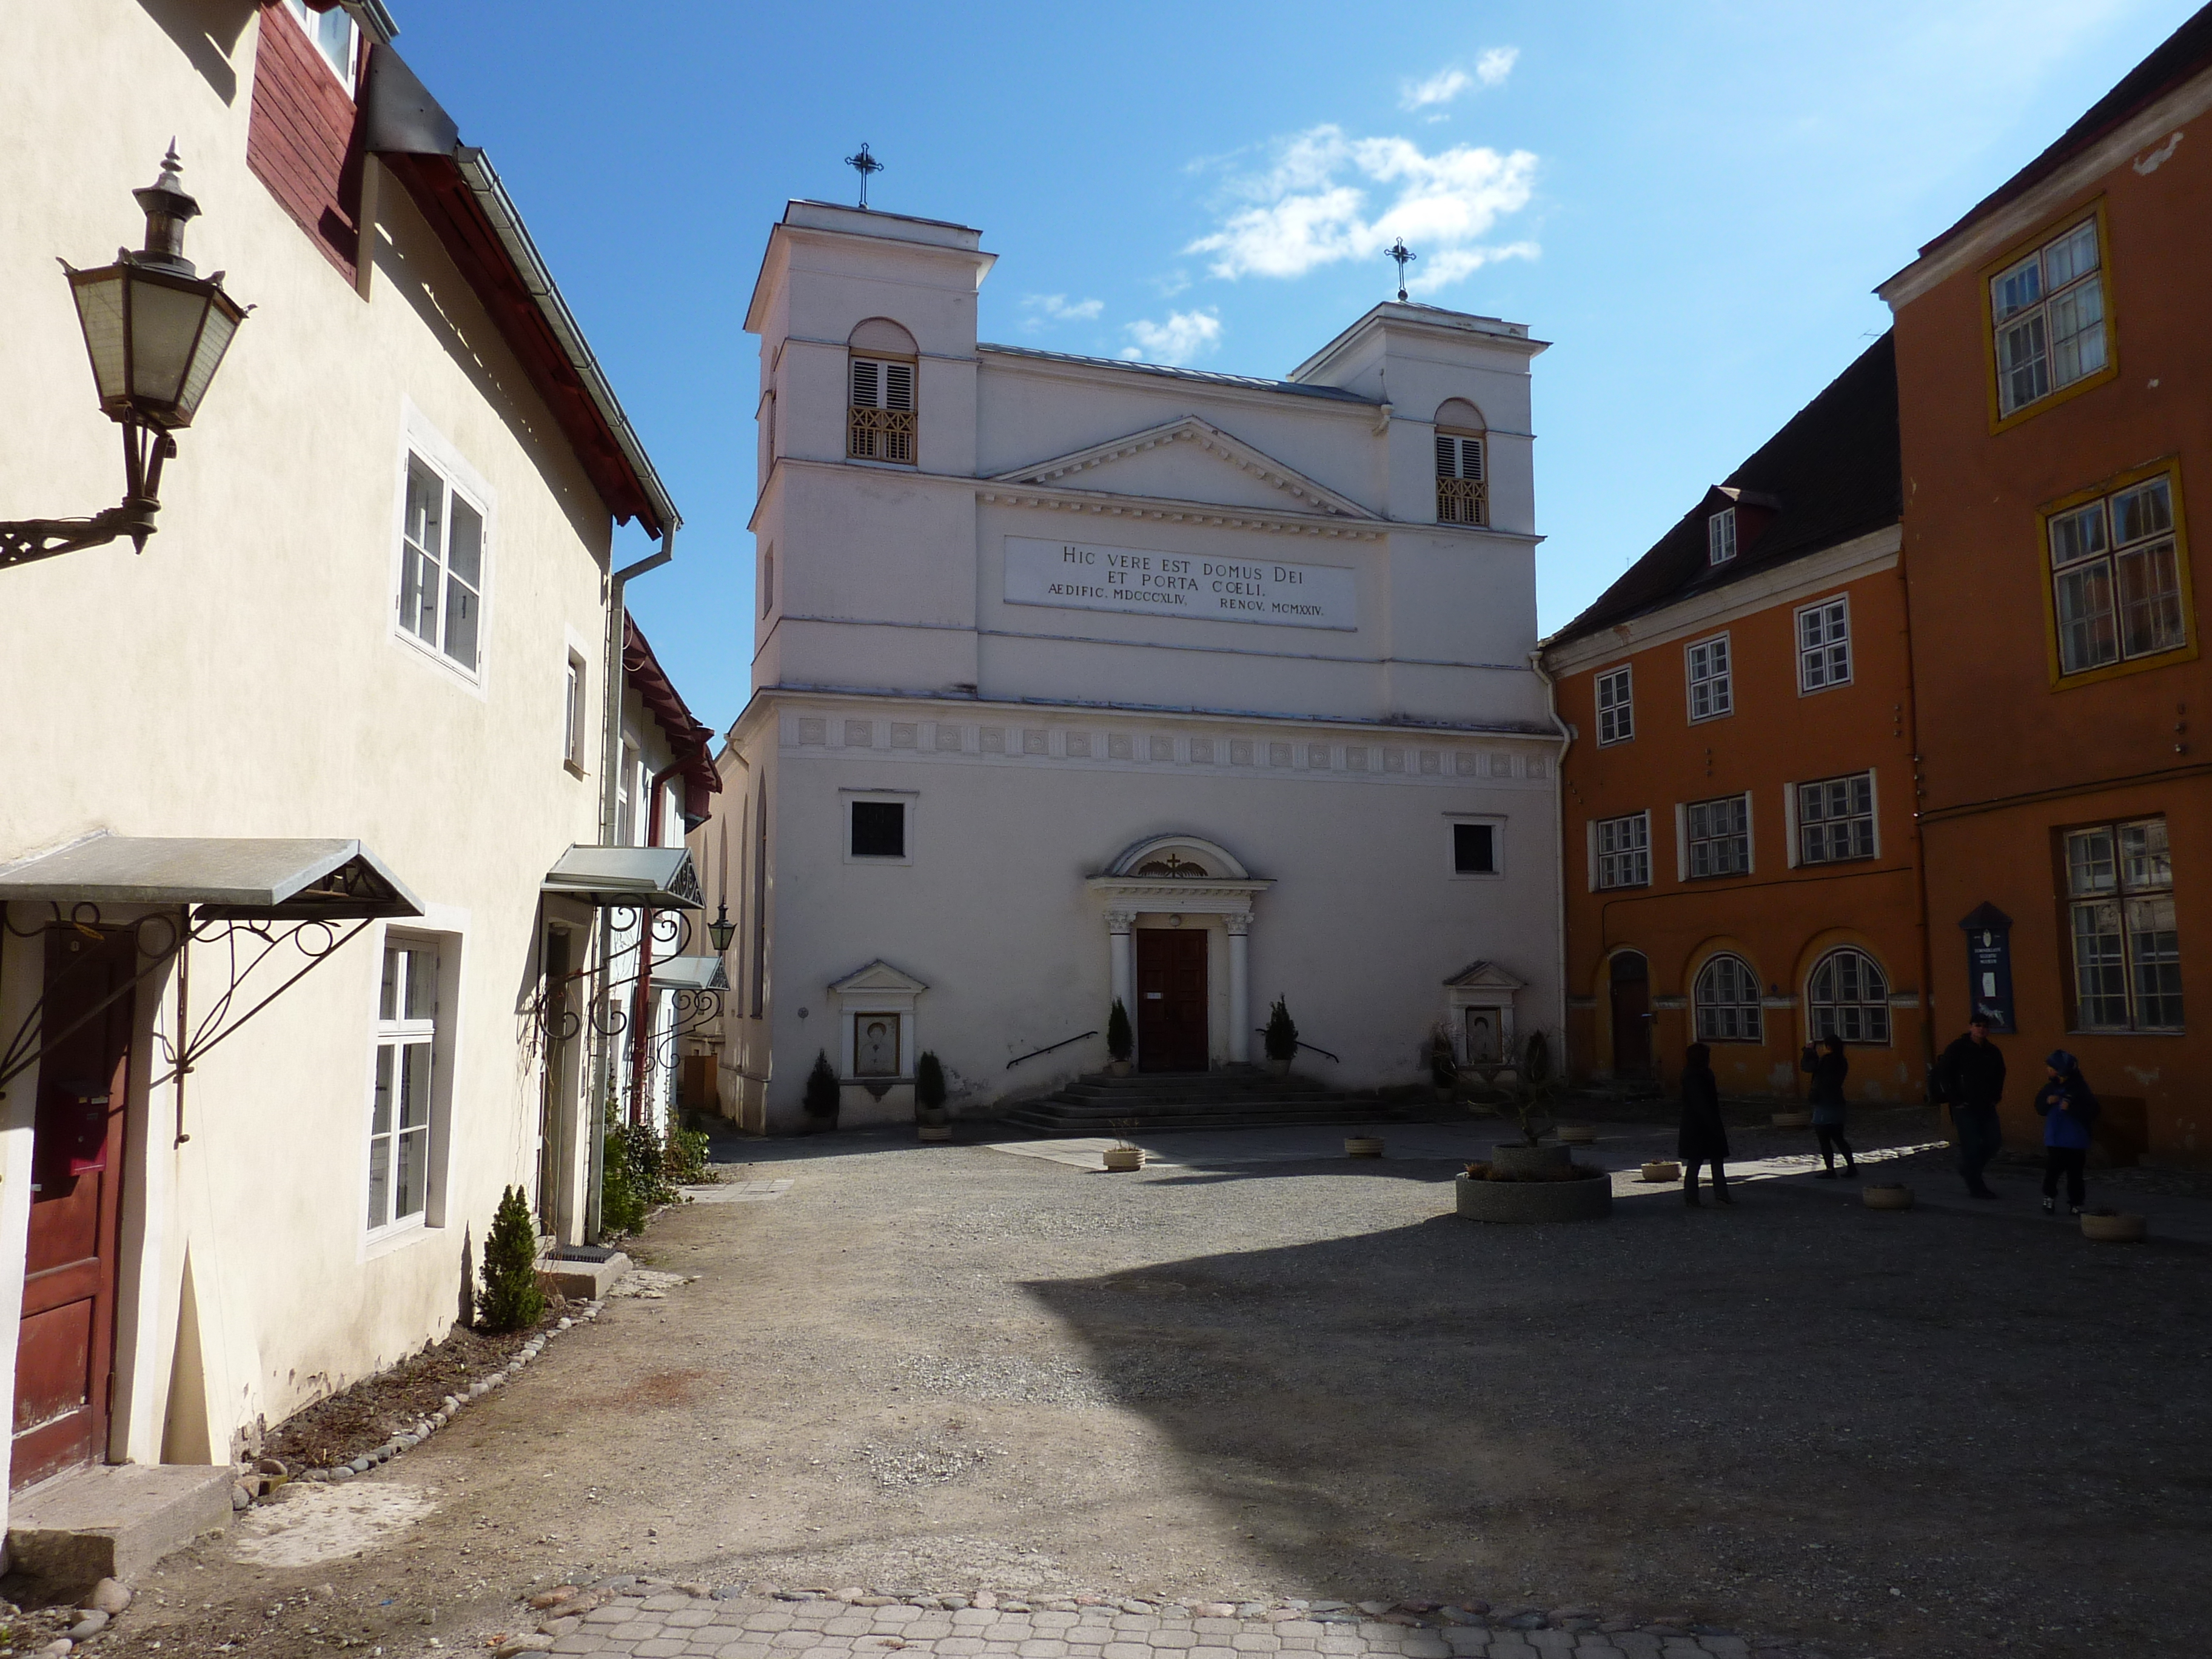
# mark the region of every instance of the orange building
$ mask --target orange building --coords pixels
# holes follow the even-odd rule
[[[1914,836],[1910,660],[1899,559],[1899,482],[1894,357],[1885,336],[1686,515],[1580,617],[1547,643],[1543,658],[1573,739],[1563,766],[1570,1066],[1578,1077],[1673,1078],[1689,1042],[1706,1041],[1725,1092],[1779,1097],[1799,1093],[1802,1044],[1833,1030],[1849,1044],[1851,1094],[1867,1099],[1920,1099],[1927,1056],[1920,994],[1925,972]]]
[[[2106,1129],[2159,1162],[2212,1162],[2212,988],[2187,964],[2211,938],[2212,776],[2196,726],[2212,703],[2189,522],[2212,477],[2212,7],[2193,18],[2050,148],[1881,289],[1893,310],[1906,495],[1905,550],[1924,764],[1923,818],[1936,1017],[1945,1033],[1963,1026],[1976,1002],[2002,1016],[2013,1081],[2002,1109],[2009,1144],[2039,1140],[2030,1101],[2045,1052],[2069,1048],[2107,1103]]]

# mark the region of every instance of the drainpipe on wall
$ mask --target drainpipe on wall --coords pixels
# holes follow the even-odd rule
[[[610,574],[606,632],[603,653],[602,790],[599,844],[613,845],[617,820],[622,713],[626,678],[622,659],[627,581],[672,562],[676,525],[672,520],[665,526],[659,550]],[[591,1094],[591,1121],[587,1142],[585,1237],[595,1240],[600,1231],[605,1152],[605,1121],[612,1079],[613,1040],[600,1031],[599,1019],[590,1023],[594,1048]],[[612,927],[609,912],[600,910],[599,927],[599,961],[605,965],[611,956]]]
[[[1905,553],[1901,535],[1898,568],[1906,657],[1906,729],[1911,747],[1910,763],[1913,792],[1911,819],[1913,835],[1921,972],[1921,1033],[1923,1053],[1923,1097],[1927,1096],[1926,1080],[1932,1078],[1936,1056],[1933,969],[1926,850],[1921,805],[1923,795],[1923,757],[1917,721],[1916,666],[1912,640],[1910,591]]]
[[[1556,684],[1542,665],[1540,648],[1528,653],[1529,664],[1546,690],[1547,711],[1562,743],[1553,768],[1554,838],[1561,861],[1556,891],[1555,942],[1562,1049],[1566,1047],[1566,935],[1565,915],[1566,848],[1564,837],[1564,768],[1574,740],[1574,733],[1559,715],[1556,705]],[[1563,1052],[1556,1061],[1564,1069],[1569,1057]]]

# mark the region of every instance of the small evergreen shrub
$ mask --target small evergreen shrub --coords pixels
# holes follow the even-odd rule
[[[826,1051],[817,1050],[817,1057],[807,1078],[803,1099],[804,1109],[810,1117],[834,1120],[839,1109],[840,1099],[839,1080],[826,1055]]]
[[[1133,1050],[1133,1036],[1128,1015],[1121,1000],[1117,998],[1114,1000],[1107,1028],[1106,1039],[1110,1058],[1116,1062],[1127,1061]]]
[[[705,1132],[674,1128],[668,1136],[665,1153],[665,1173],[670,1182],[677,1186],[705,1184],[712,1179],[709,1161],[710,1138]]]
[[[485,1330],[497,1334],[534,1326],[545,1314],[545,1297],[537,1281],[538,1239],[534,1220],[520,1188],[511,1185],[506,1188],[484,1246],[480,1271],[482,1285],[476,1296],[477,1322]]]
[[[606,1234],[636,1232],[643,1225],[649,1207],[639,1195],[629,1176],[627,1144],[619,1130],[611,1128],[605,1136],[601,1205],[601,1231]]]
[[[925,1051],[918,1059],[915,1075],[915,1093],[918,1108],[925,1115],[942,1113],[946,1097],[947,1087],[941,1063],[933,1051]]]
[[[1287,1063],[1294,1058],[1297,1050],[1298,1029],[1287,1010],[1285,999],[1279,995],[1272,1006],[1264,1034],[1264,1049],[1269,1060],[1280,1063]]]

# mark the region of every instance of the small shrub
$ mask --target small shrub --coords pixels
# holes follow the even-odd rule
[[[1438,1088],[1449,1091],[1455,1087],[1459,1080],[1459,1070],[1449,1029],[1440,1023],[1433,1027],[1425,1048],[1425,1061],[1433,1083]]]
[[[537,1281],[536,1266],[538,1243],[535,1224],[520,1188],[510,1185],[506,1188],[486,1240],[480,1270],[482,1285],[476,1296],[477,1322],[483,1329],[498,1334],[534,1326],[544,1316],[546,1300]]]
[[[840,1087],[838,1077],[827,1059],[826,1051],[817,1050],[817,1057],[807,1078],[803,1099],[804,1109],[810,1117],[834,1120],[837,1115],[840,1103]]]
[[[915,1094],[918,1109],[925,1116],[943,1112],[947,1093],[947,1086],[941,1063],[933,1051],[924,1051],[918,1059],[915,1074]]]
[[[675,1202],[678,1196],[670,1178],[669,1152],[655,1127],[650,1122],[625,1125],[620,1132],[624,1140],[629,1177],[640,1200],[649,1208]]]
[[[679,1186],[705,1184],[712,1179],[709,1162],[710,1138],[705,1132],[678,1128],[669,1133],[665,1151],[665,1172],[671,1183]]]
[[[1285,999],[1279,995],[1272,1005],[1264,1035],[1264,1048],[1268,1060],[1286,1064],[1295,1057],[1298,1037],[1298,1029],[1287,1010]]]
[[[1134,1041],[1129,1017],[1121,1000],[1117,998],[1113,1002],[1106,1033],[1106,1041],[1110,1058],[1116,1062],[1126,1062],[1133,1052]]]
[[[605,1137],[601,1202],[601,1231],[605,1234],[633,1233],[642,1228],[649,1207],[639,1195],[629,1177],[626,1145],[619,1131],[610,1130]]]

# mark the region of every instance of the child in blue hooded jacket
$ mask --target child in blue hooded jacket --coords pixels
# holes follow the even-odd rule
[[[2035,1110],[2045,1118],[2045,1170],[2043,1186],[2043,1206],[2046,1213],[2055,1213],[2057,1187],[2062,1172],[2066,1177],[2069,1214],[2080,1216],[2085,1203],[2084,1169],[2099,1103],[2080,1070],[2076,1057],[2060,1048],[2047,1056],[2046,1066],[2049,1079],[2034,1099]]]

